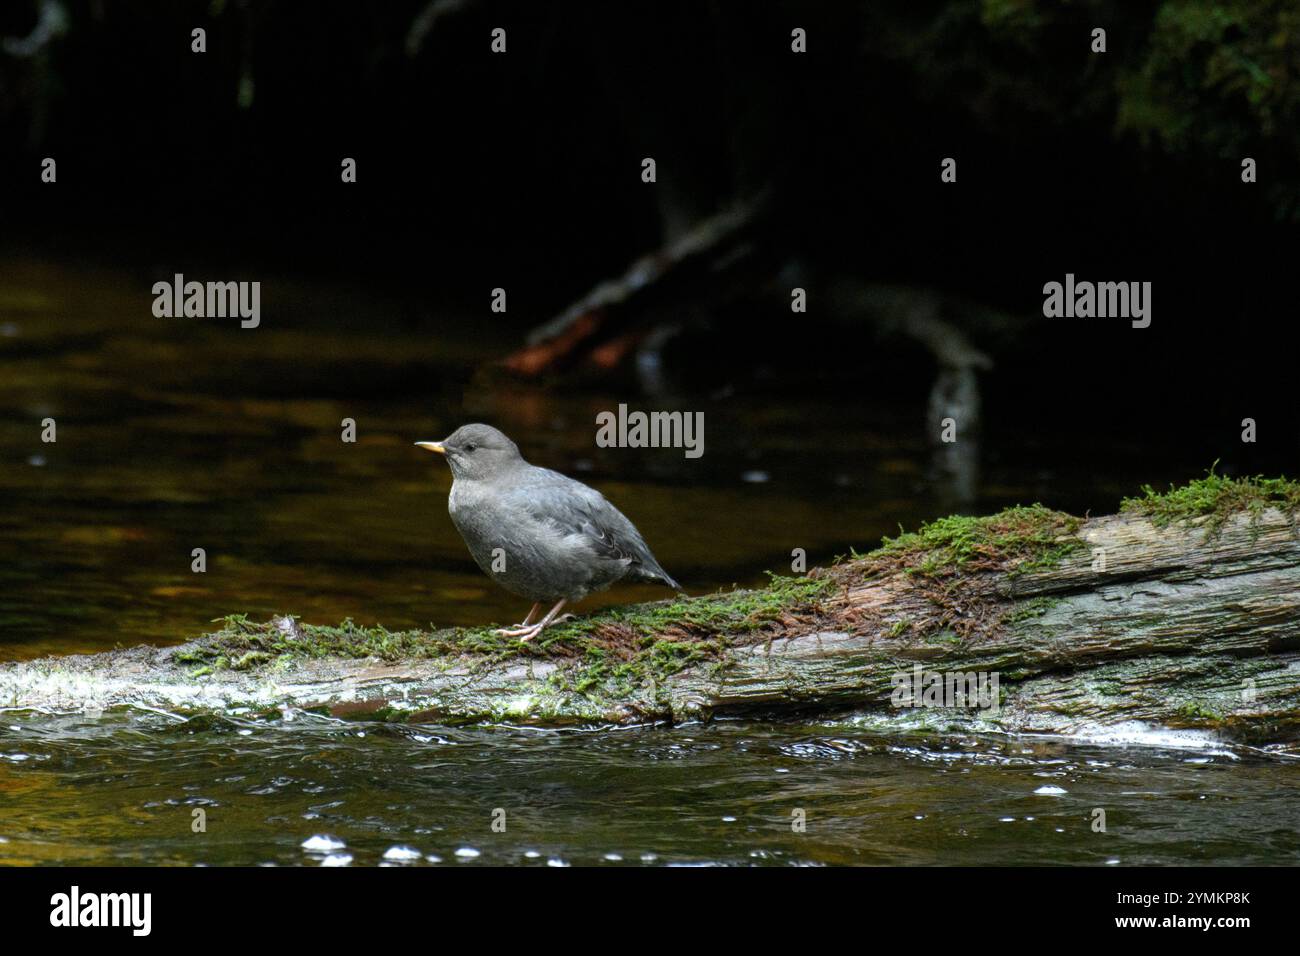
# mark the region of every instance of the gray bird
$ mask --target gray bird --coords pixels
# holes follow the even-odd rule
[[[621,581],[655,582],[676,589],[679,584],[662,569],[634,525],[598,491],[554,471],[529,464],[521,456],[517,445],[499,430],[481,423],[462,426],[441,442],[416,442],[416,446],[445,455],[454,478],[447,505],[451,518],[479,567],[508,591],[535,602],[521,625],[498,630],[498,634],[530,640],[552,623],[565,604]],[[539,622],[531,623],[542,604],[556,602]]]

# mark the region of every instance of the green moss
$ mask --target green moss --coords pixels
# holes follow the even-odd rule
[[[203,665],[190,674],[195,677],[221,670],[254,670],[271,666],[284,667],[296,660],[338,658],[377,658],[388,661],[441,660],[484,665],[510,658],[553,659],[565,666],[550,677],[553,687],[585,694],[614,693],[641,686],[690,666],[717,659],[729,642],[762,640],[764,626],[792,616],[818,614],[821,602],[836,592],[835,580],[826,576],[784,577],[772,575],[767,587],[654,603],[616,607],[552,626],[530,643],[493,633],[493,628],[457,628],[434,631],[391,631],[381,626],[364,627],[349,619],[336,626],[306,625],[284,618],[269,622],[253,622],[244,614],[218,619],[219,630],[175,653],[177,663]]]
[[[760,589],[735,591],[673,601],[610,608],[594,615],[565,622],[547,629],[530,646],[530,651],[546,655],[577,655],[581,660],[581,669],[565,677],[568,688],[589,694],[596,686],[619,693],[668,676],[688,667],[718,659],[727,645],[760,637],[764,626],[791,615],[817,614],[821,602],[833,594],[836,586],[830,577],[783,577],[771,574],[768,586]]]
[[[366,714],[366,719],[369,720],[390,723],[398,723],[405,722],[409,716],[409,712],[390,705],[377,708],[373,711]]]
[[[925,643],[932,644],[961,644],[962,638],[952,630],[945,628],[925,635],[924,639]]]
[[[1201,522],[1205,526],[1207,539],[1217,536],[1226,520],[1236,514],[1247,513],[1253,525],[1264,511],[1275,507],[1293,518],[1300,506],[1300,483],[1284,478],[1265,478],[1260,476],[1237,479],[1215,474],[1217,463],[1208,470],[1206,477],[1158,493],[1149,485],[1143,487],[1142,497],[1123,499],[1120,512],[1143,514],[1160,528],[1178,523]]]
[[[272,660],[273,655],[262,651],[251,650],[245,653],[238,658],[230,662],[229,667],[233,670],[248,670],[258,665]]]
[[[1195,701],[1188,701],[1177,709],[1177,715],[1190,720],[1200,720],[1219,721],[1223,720],[1224,715],[1208,705]]]
[[[1050,609],[1061,603],[1061,599],[1052,597],[1037,597],[1017,604],[1003,619],[1003,624],[1011,624],[1040,617],[1047,613]]]
[[[1080,525],[1079,518],[1036,504],[1028,507],[1017,506],[987,517],[950,516],[923,524],[918,531],[884,539],[882,547],[868,557],[869,572],[879,572],[893,566],[910,573],[933,577],[946,577],[963,570],[1003,570],[1015,574],[1050,568],[1085,545],[1075,535]]]
[[[390,631],[381,626],[363,627],[348,619],[338,626],[295,625],[291,631],[273,622],[252,622],[244,615],[232,615],[218,621],[222,626],[199,644],[186,648],[176,659],[189,662],[198,661],[239,670],[254,668],[287,656],[291,658],[349,658],[374,657],[386,660],[415,659],[438,656],[452,649],[458,630],[444,631],[433,634],[420,631]],[[466,647],[474,646],[474,641],[466,641]]]
[[[543,647],[564,640],[587,636],[609,626],[628,628],[647,635],[654,635],[672,629],[727,635],[747,632],[799,608],[805,608],[828,596],[835,588],[830,577],[783,577],[770,573],[767,587],[753,590],[740,590],[672,601],[609,608],[597,614],[562,623],[547,629],[541,637]]]

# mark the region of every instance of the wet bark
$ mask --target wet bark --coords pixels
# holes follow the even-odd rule
[[[332,714],[443,722],[500,721],[538,725],[680,721],[742,715],[776,717],[854,710],[892,725],[947,731],[983,730],[1102,736],[1137,722],[1171,728],[1201,728],[1230,741],[1288,752],[1300,738],[1300,535],[1292,518],[1274,510],[1230,518],[1214,533],[1201,524],[1159,528],[1138,515],[1085,519],[1077,533],[1085,546],[1047,570],[986,572],[976,588],[956,577],[939,586],[900,572],[866,576],[860,559],[824,571],[836,584],[814,612],[784,614],[747,634],[726,634],[715,659],[632,686],[575,682],[580,661],[521,648],[518,656],[500,661],[463,654],[401,662],[349,659],[302,660],[250,671],[223,670],[197,677],[181,659],[192,645],[43,660],[0,667],[0,706],[57,710],[139,705],[181,713],[234,708],[320,708]],[[926,673],[983,672],[999,676],[997,708],[898,707],[900,675],[915,674],[918,665]]]

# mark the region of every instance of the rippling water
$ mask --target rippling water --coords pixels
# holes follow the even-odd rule
[[[114,714],[95,719],[7,713],[0,721],[0,859],[8,863],[379,864],[456,866],[505,863],[630,865],[713,864],[774,865],[875,864],[1300,864],[1300,765],[1236,760],[1212,749],[1100,747],[1021,738],[941,738],[866,732],[851,720],[813,724],[718,723],[705,727],[549,732],[501,728],[455,729],[340,722],[298,713],[289,721],[199,718],[183,722],[155,713]],[[1106,832],[1092,831],[1095,808],[1105,809]],[[206,813],[206,832],[193,832],[194,810]],[[801,833],[792,827],[800,810],[807,825]]]
[[[352,618],[395,627],[518,620],[525,608],[479,574],[446,516],[447,471],[410,442],[442,437],[466,419],[490,419],[518,439],[529,458],[597,484],[638,523],[664,565],[694,593],[763,580],[764,569],[785,570],[796,546],[815,564],[952,508],[927,476],[917,402],[812,381],[769,388],[734,382],[685,401],[645,399],[646,407],[688,407],[706,411],[706,456],[593,448],[594,415],[637,393],[609,386],[550,389],[477,375],[472,369],[516,344],[518,334],[437,310],[411,318],[410,307],[352,289],[265,279],[263,327],[153,318],[148,274],[87,270],[14,259],[0,264],[0,659],[183,641],[221,614],[291,612],[318,623]],[[894,864],[1299,862],[1300,768],[1162,746],[1108,747],[998,738],[938,739],[850,720],[821,724],[722,723],[707,727],[550,733],[502,728],[442,729],[330,721],[301,714],[291,721],[193,720],[136,712],[89,717],[0,712],[0,863],[374,863],[408,857],[423,864],[546,863]],[[1106,509],[1150,475],[1153,448],[1113,449],[1079,469],[1069,442],[990,429],[978,509],[1036,500],[1077,511]],[[656,597],[654,589],[623,589],[585,604]],[[341,419],[357,421],[357,444],[339,441]],[[207,549],[207,573],[190,572],[192,548]],[[44,418],[58,421],[58,442],[39,441]],[[1091,831],[1093,809],[1107,811],[1107,833]],[[206,833],[191,832],[194,809],[206,811]],[[491,829],[496,808],[505,811],[505,833]],[[795,810],[806,813],[806,831],[792,831]]]

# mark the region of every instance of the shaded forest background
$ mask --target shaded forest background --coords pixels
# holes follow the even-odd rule
[[[975,305],[953,319],[995,363],[980,375],[989,420],[1147,441],[1156,420],[1162,437],[1244,470],[1286,467],[1300,441],[1289,334],[1296,319],[1295,273],[1300,193],[1300,7],[1278,0],[1059,3],[1029,0],[870,3],[598,2],[517,3],[465,0],[359,3],[43,0],[0,7],[0,172],[5,251],[128,263],[157,271],[255,279],[265,269],[350,277],[401,292],[414,325],[448,308],[519,327],[519,338],[696,221],[763,194],[766,212],[742,249],[756,264],[723,280],[696,275],[646,308],[692,327],[672,357],[701,389],[733,378],[749,389],[834,382],[849,401],[899,393],[924,406],[935,358],[914,341],[882,341],[878,310],[822,310],[839,281],[921,289]],[[1154,282],[1153,327],[1142,332],[1121,322],[1053,323],[1041,318],[1042,285],[1072,272],[1082,279]],[[1259,448],[1233,441],[1245,415],[1261,420]],[[809,315],[791,318],[788,288],[809,287]],[[488,289],[510,288],[509,314],[487,314]],[[939,161],[952,155],[960,166],[956,185],[939,183]],[[42,157],[58,159],[57,188],[38,182]],[[339,183],[341,157],[358,160],[358,184]],[[489,32],[506,28],[508,54],[491,55]],[[656,157],[659,183],[640,182],[642,157]],[[808,54],[790,53],[791,28],[807,30]],[[1241,159],[1258,161],[1259,183],[1241,183]],[[207,53],[191,53],[191,29],[207,29]],[[1092,28],[1107,29],[1107,53],[1090,51]],[[714,280],[742,287],[720,296]]]

